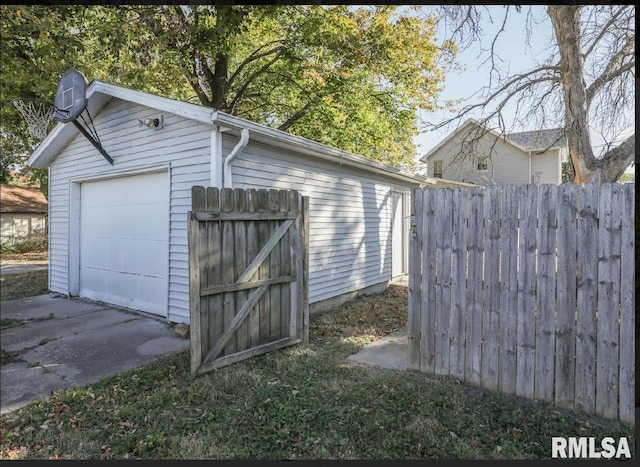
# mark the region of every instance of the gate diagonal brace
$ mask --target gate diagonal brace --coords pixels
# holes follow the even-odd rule
[[[220,338],[204,360],[202,365],[206,365],[215,359],[222,351],[243,320],[245,319],[256,304],[269,287],[270,286],[265,285],[254,290],[249,296],[238,313],[231,322],[228,328],[223,333]]]

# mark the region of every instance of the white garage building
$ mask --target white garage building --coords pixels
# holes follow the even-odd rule
[[[297,189],[310,198],[309,271],[309,300],[312,311],[328,307],[359,293],[383,290],[392,278],[407,273],[408,214],[410,189],[426,180],[352,154],[210,109],[94,80],[88,87],[88,108],[103,147],[115,161],[112,166],[71,123],[59,123],[40,144],[27,163],[33,167],[49,167],[49,287],[52,292],[92,299],[152,313],[174,322],[189,322],[189,302],[187,234],[187,215],[191,202],[192,185],[242,188]],[[158,128],[140,125],[147,118],[160,120]]]

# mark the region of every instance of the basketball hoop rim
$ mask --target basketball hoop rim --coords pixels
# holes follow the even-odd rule
[[[69,112],[65,110],[57,108],[53,102],[47,101],[43,99],[35,98],[28,98],[18,97],[20,98],[15,98],[11,100],[12,104],[16,105],[16,102],[26,101],[27,102],[32,102],[39,105],[46,106],[50,107],[54,113],[68,114]]]

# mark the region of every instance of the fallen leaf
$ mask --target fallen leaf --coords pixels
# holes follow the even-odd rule
[[[268,382],[267,385],[268,386],[274,386],[278,384],[280,382],[276,381],[270,381],[272,382]]]
[[[454,432],[450,431],[449,430],[449,434],[452,439],[457,439],[458,437]]]
[[[291,391],[293,395],[297,395],[299,392],[300,391],[294,390]]]

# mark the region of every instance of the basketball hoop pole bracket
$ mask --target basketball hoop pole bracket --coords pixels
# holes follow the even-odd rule
[[[77,120],[72,120],[73,123],[81,132],[92,144],[111,165],[115,164],[111,157],[102,147],[89,133]]]

